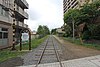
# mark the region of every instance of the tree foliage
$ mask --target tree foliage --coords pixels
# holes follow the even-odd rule
[[[41,38],[45,36],[50,34],[49,28],[46,26],[42,26],[40,24],[37,30],[37,33],[39,36]]]
[[[79,20],[80,15],[80,11],[77,9],[71,9],[66,13],[64,15],[64,22],[68,24],[71,23],[72,23],[72,21],[78,22]]]
[[[84,27],[82,31],[81,32],[82,33],[85,35],[85,34],[90,36],[86,36],[87,37],[96,37],[94,36],[99,37],[100,35],[97,34],[99,34],[100,30],[99,31],[98,28],[98,24],[100,24],[99,22],[97,25],[96,21],[100,15],[100,0],[97,0],[95,1],[94,2],[89,4],[89,3],[84,4],[80,9],[72,9],[70,10],[64,14],[64,22],[66,23],[65,30],[66,31],[68,31],[70,27],[71,28],[70,31],[65,33],[68,34],[70,33],[69,37],[71,35],[72,35],[71,31],[72,33],[72,24],[73,20],[75,24],[75,29],[76,31],[78,27],[78,32],[80,32],[79,30],[81,26],[79,25],[84,24],[86,25],[82,27]],[[96,32],[98,29],[98,32],[98,33],[93,33],[95,30]],[[86,37],[84,36],[83,36],[84,39]]]
[[[48,27],[47,26],[43,26],[45,35],[50,34],[50,31]]]
[[[100,8],[99,10],[100,5],[100,1],[96,2],[98,1],[96,1],[90,4],[86,4],[80,9],[82,16],[80,17],[80,21],[81,20],[88,23],[95,23],[96,19],[97,21],[98,16],[100,16]]]
[[[52,29],[51,32],[51,34],[56,34],[56,29]]]

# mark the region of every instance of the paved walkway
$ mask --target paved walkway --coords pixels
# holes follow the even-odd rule
[[[66,61],[62,61],[63,67],[100,67],[100,55],[96,55],[98,56],[94,56],[83,58],[77,59]],[[37,67],[60,67],[58,62],[54,63],[49,63],[45,64],[41,64]],[[30,65],[28,66],[19,66],[22,67],[35,67],[35,65]]]

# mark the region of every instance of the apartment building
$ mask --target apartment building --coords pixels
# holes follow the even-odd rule
[[[69,9],[73,9],[77,8],[77,9],[81,6],[82,6],[87,2],[91,3],[93,0],[63,0],[63,9],[65,14]]]
[[[24,11],[29,8],[29,6],[27,2],[25,1],[27,0],[0,0],[0,49],[9,47],[13,45],[13,44],[17,44],[19,41],[19,35],[21,30],[29,27],[28,26],[28,25],[24,23],[24,19],[28,19],[28,14]]]

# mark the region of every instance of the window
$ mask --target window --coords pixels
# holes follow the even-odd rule
[[[3,33],[3,38],[5,38],[3,39],[8,38],[8,33]]]
[[[2,39],[2,32],[0,32],[0,39]]]
[[[0,15],[3,15],[3,10],[1,5],[0,8]]]
[[[0,5],[0,14],[1,16],[2,7]]]
[[[1,5],[0,6],[0,15],[2,16],[9,17],[9,12],[3,9]]]
[[[9,17],[9,12],[7,11],[5,11],[5,16],[8,17]]]
[[[2,39],[5,38],[3,39],[8,38],[8,29],[6,28],[1,28],[0,33],[0,39]]]
[[[0,32],[1,30],[3,28],[0,28]]]
[[[2,31],[8,31],[8,29],[6,28],[2,28]]]
[[[8,29],[6,28],[0,28],[0,46],[7,45],[8,43]]]

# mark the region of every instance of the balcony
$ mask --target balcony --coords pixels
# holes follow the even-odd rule
[[[25,26],[23,27],[28,28],[28,25],[26,24],[23,25]]]
[[[19,21],[19,25],[17,26],[23,27],[23,25],[24,23]]]
[[[7,23],[13,24],[12,23],[11,21],[10,23],[10,18],[0,15],[0,21]]]
[[[4,9],[8,11],[9,9],[13,9],[14,3],[13,5],[13,1],[8,1],[10,0],[6,1],[0,0],[0,4],[3,8]]]
[[[15,25],[22,27],[23,27],[23,24],[25,23],[18,21],[17,22],[16,20]]]
[[[16,25],[20,27],[28,28],[28,25],[23,23],[24,22],[16,21],[15,24]]]
[[[29,7],[29,5],[26,0],[16,0],[14,1],[22,7],[26,9],[30,8]]]
[[[28,15],[20,6],[19,8],[16,4],[15,12],[16,10],[18,15],[20,14],[21,17],[25,19],[28,19]]]

